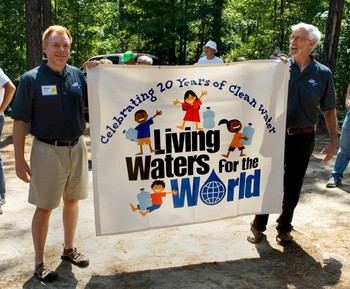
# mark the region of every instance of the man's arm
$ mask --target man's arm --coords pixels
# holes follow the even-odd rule
[[[25,182],[29,183],[31,174],[30,168],[26,160],[25,159],[25,139],[28,132],[28,124],[22,121],[18,120],[14,120],[13,131],[13,138],[15,157],[15,168],[17,177],[24,181]]]
[[[323,159],[323,163],[327,162],[328,161],[333,157],[336,152],[338,143],[337,121],[336,110],[334,109],[330,109],[332,110],[324,111],[323,113],[327,128],[329,136],[330,141],[328,145],[321,151],[322,154],[326,154],[325,158]]]
[[[3,85],[4,90],[5,88],[4,96],[3,100],[0,106],[0,114],[2,114],[11,101],[14,95],[16,88],[12,81],[9,81]]]

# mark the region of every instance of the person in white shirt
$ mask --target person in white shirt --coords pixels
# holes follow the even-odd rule
[[[0,67],[0,137],[1,137],[4,124],[5,118],[4,112],[7,107],[11,101],[14,95],[16,88],[15,86],[9,78],[3,71]],[[5,202],[5,182],[3,166],[3,162],[1,152],[0,154],[0,214],[2,214],[2,210],[1,207]]]
[[[204,48],[205,56],[201,57],[196,64],[220,64],[225,62],[219,57],[214,54],[218,52],[217,50],[217,46],[216,42],[210,40],[205,44]]]

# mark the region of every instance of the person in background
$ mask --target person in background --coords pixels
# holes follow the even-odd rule
[[[312,55],[314,59],[314,60],[319,61],[321,61],[319,59],[320,57],[318,52],[313,52]]]
[[[62,259],[82,268],[89,265],[89,259],[77,250],[74,244],[79,212],[79,200],[86,199],[88,195],[88,165],[87,150],[83,136],[86,126],[84,116],[84,108],[87,102],[87,86],[86,79],[82,71],[77,68],[67,64],[70,54],[72,39],[70,32],[64,27],[54,25],[45,30],[42,37],[42,50],[46,57],[39,66],[25,73],[21,78],[12,110],[11,116],[14,120],[13,135],[16,175],[23,181],[29,184],[29,193],[28,202],[36,206],[32,221],[32,234],[35,256],[35,264],[34,275],[41,281],[48,282],[57,279],[58,274],[50,269],[44,259],[45,247],[52,210],[58,207],[63,197],[63,226],[64,238]],[[28,130],[34,137],[32,145],[30,160],[30,167],[25,158],[25,140]]]
[[[290,234],[293,228],[292,224],[293,214],[298,202],[304,178],[314,147],[315,137],[314,138],[315,128],[318,121],[319,112],[319,108],[322,110],[327,126],[330,141],[321,152],[326,155],[323,160],[323,163],[331,160],[336,151],[338,142],[337,133],[336,100],[332,73],[329,68],[315,61],[311,53],[319,42],[322,35],[316,26],[304,23],[300,23],[292,27],[292,33],[290,37],[290,51],[291,55],[290,64],[290,74],[288,96],[285,143],[284,166],[284,175],[283,184],[284,192],[283,197],[282,212],[277,220],[277,233],[276,240],[279,244],[284,245],[291,243],[293,238]],[[251,230],[247,237],[248,241],[255,243],[261,242],[265,237],[263,233],[266,229],[269,215],[264,214],[260,215],[256,215],[251,225]]]
[[[272,59],[280,59],[280,57],[283,57],[281,56],[288,58],[288,56],[280,50],[279,49],[275,49],[272,53],[269,58]]]
[[[3,128],[5,120],[5,111],[12,99],[14,95],[16,88],[15,86],[9,78],[0,67],[0,139],[1,137]],[[5,181],[3,164],[2,155],[0,151],[0,214],[4,214],[3,213],[1,206],[6,203],[5,202],[5,194],[6,192]]]
[[[338,151],[333,170],[327,183],[326,184],[326,188],[334,188],[342,185],[343,174],[348,165],[350,158],[350,82],[347,89],[347,94],[345,100],[346,111],[347,110],[344,121],[342,127],[339,143],[339,147]]]
[[[101,59],[99,60],[99,64],[112,64],[114,63],[110,60],[106,58]]]
[[[122,59],[124,64],[127,65],[135,65],[136,63],[136,58],[135,54],[131,51],[126,51],[123,55],[123,59]]]
[[[246,58],[244,57],[238,57],[236,61],[237,62],[245,62],[246,60]]]
[[[217,50],[217,46],[216,42],[209,40],[205,45],[204,47],[204,51],[205,55],[200,58],[197,63],[198,64],[220,64],[225,62],[219,57],[215,55],[218,51]]]
[[[142,65],[152,65],[153,63],[153,62],[152,58],[146,55],[142,55],[138,57],[137,60],[137,64]]]

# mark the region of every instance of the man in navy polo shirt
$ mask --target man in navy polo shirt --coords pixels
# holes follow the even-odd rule
[[[319,42],[321,37],[321,33],[315,26],[303,23],[292,26],[292,33],[290,37],[290,51],[291,55],[290,64],[290,75],[288,97],[285,144],[284,177],[284,191],[282,211],[281,215],[277,218],[277,234],[276,239],[279,244],[284,245],[291,243],[293,238],[290,233],[293,229],[292,222],[295,207],[297,206],[305,174],[314,146],[314,130],[318,121],[319,109],[320,106],[325,119],[329,135],[330,142],[322,151],[325,155],[323,162],[329,161],[335,154],[338,142],[337,134],[336,101],[332,73],[327,67],[314,60],[311,53]],[[251,231],[247,238],[249,242],[256,243],[261,241],[266,237],[263,233],[266,229],[269,215],[256,215],[251,225]]]
[[[88,197],[88,166],[87,151],[83,136],[85,129],[85,122],[83,113],[87,98],[87,90],[86,79],[80,70],[67,64],[70,54],[72,38],[68,30],[61,26],[51,26],[43,33],[42,44],[42,49],[47,58],[41,65],[23,75],[20,82],[11,115],[14,120],[13,137],[14,142],[16,175],[22,180],[30,184],[28,201],[37,207],[32,220],[32,233],[35,255],[35,267],[34,274],[39,280],[47,282],[57,279],[57,272],[51,270],[45,262],[44,254],[50,216],[53,209],[57,208],[63,198],[63,212],[64,246],[61,259],[66,260],[79,267],[85,267],[89,265],[89,260],[74,247],[74,241],[78,218],[78,207],[79,201]],[[28,130],[34,136],[29,166],[25,158],[25,140]]]

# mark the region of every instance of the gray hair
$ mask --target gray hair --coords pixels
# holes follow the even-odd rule
[[[315,44],[314,47],[316,47],[319,43],[321,39],[322,35],[318,28],[310,24],[307,24],[302,22],[292,26],[292,28],[291,28],[293,32],[301,28],[307,31],[309,35],[309,39],[311,40],[315,40]]]
[[[152,65],[153,62],[152,58],[146,55],[141,55],[143,56],[139,56],[137,59],[137,63],[139,64]]]

